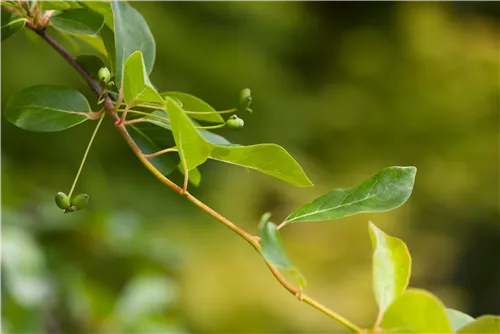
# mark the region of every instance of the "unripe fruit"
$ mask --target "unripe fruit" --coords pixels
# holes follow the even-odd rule
[[[106,67],[101,67],[98,72],[98,77],[101,82],[106,83],[111,79],[111,74],[108,68]]]
[[[251,91],[249,88],[244,88],[240,93],[240,97],[238,105],[238,110],[252,112],[251,108],[250,110],[249,108],[251,104],[252,100]]]
[[[87,194],[80,194],[73,197],[73,199],[71,201],[71,206],[74,207],[75,210],[79,210],[85,207],[88,203],[89,199],[89,195]]]
[[[226,126],[232,129],[240,129],[244,127],[244,120],[235,115],[232,115],[226,122]]]
[[[58,192],[55,197],[55,199],[57,206],[61,209],[65,210],[69,208],[70,206],[70,202],[69,198],[66,194],[62,192]]]

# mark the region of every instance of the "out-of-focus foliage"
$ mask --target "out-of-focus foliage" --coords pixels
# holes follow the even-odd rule
[[[397,165],[416,166],[419,171],[413,194],[403,208],[387,213],[367,214],[319,224],[292,224],[281,231],[290,256],[308,279],[306,292],[357,323],[368,326],[376,316],[377,307],[372,294],[370,242],[365,229],[368,220],[407,243],[413,258],[412,286],[430,289],[448,306],[471,314],[500,313],[500,267],[496,265],[500,247],[499,205],[498,8],[489,3],[379,3],[293,2],[132,2],[133,6],[145,17],[157,42],[156,58],[151,80],[159,91],[183,91],[200,97],[219,110],[233,107],[243,86],[252,88],[252,114],[244,114],[245,128],[237,132],[219,131],[235,143],[275,142],[286,148],[304,168],[316,187],[309,189],[297,188],[265,175],[211,161],[200,169],[203,175],[200,188],[191,190],[209,205],[256,234],[261,213],[271,211],[276,223],[296,208],[333,188],[345,188],[358,184],[386,166]],[[341,330],[330,319],[298,302],[276,283],[254,251],[229,231],[157,182],[140,164],[109,121],[104,122],[76,191],[91,194],[87,210],[64,216],[54,203],[55,193],[68,190],[94,125],[90,122],[59,133],[32,133],[20,130],[2,119],[2,324],[4,332],[99,333],[122,332],[172,332],[309,333]],[[13,93],[37,84],[71,85],[95,102],[95,97],[69,65],[32,32],[23,30],[2,44],[2,108]],[[90,53],[90,49],[80,42],[61,40],[75,55]],[[158,139],[166,135],[159,128]]]

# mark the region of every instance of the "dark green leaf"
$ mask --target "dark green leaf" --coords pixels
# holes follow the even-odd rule
[[[115,46],[114,33],[111,28],[109,28],[106,24],[101,30],[99,33],[102,39],[106,52],[112,73],[115,71],[116,51]]]
[[[383,170],[368,180],[353,188],[339,189],[332,190],[309,203],[296,210],[286,218],[285,223],[312,221],[320,221],[339,218],[365,212],[381,212],[394,209],[402,205],[410,197],[414,183],[416,171],[416,167],[390,167]]]
[[[464,313],[457,310],[448,308],[446,311],[448,317],[450,321],[453,331],[457,331],[469,323],[474,321],[474,318]]]
[[[51,1],[39,1],[39,3],[41,6],[43,11],[50,10],[65,10],[70,8],[70,6],[67,2],[60,0],[53,0]]]
[[[398,238],[392,237],[386,234],[370,222],[369,225],[369,230],[373,248],[373,284],[375,296],[381,312],[384,312],[393,301],[404,293],[408,285],[411,272],[411,258],[406,244]]]
[[[123,83],[122,85],[125,103],[132,105],[136,105],[144,103],[155,103],[161,105],[165,104],[162,98],[153,87],[145,70],[142,52],[138,51],[133,52],[125,62],[124,67]]]
[[[141,150],[142,153],[147,154],[151,154],[159,151],[163,148],[160,148],[145,134],[134,125],[129,125],[129,133],[136,143]],[[167,154],[164,154],[148,159],[158,171],[164,175],[168,175],[177,168],[177,163]]]
[[[186,111],[205,112],[208,114],[189,114],[190,117],[197,120],[214,123],[224,123],[224,120],[220,114],[215,114],[216,110],[204,101],[192,95],[185,93],[171,91],[173,92],[163,92],[159,94],[162,96],[167,96],[172,97],[178,100],[182,103],[182,109]]]
[[[166,97],[165,105],[172,129],[173,136],[184,168],[190,170],[202,164],[207,160],[211,148],[209,143],[204,140],[191,121],[173,99]]]
[[[147,75],[151,73],[154,64],[156,48],[153,36],[146,22],[139,12],[134,9],[131,5],[123,1],[112,1],[112,8],[114,16],[114,25],[116,56],[115,68],[116,78],[116,84],[121,87],[123,65],[125,61],[134,51],[142,51]]]
[[[5,110],[5,116],[10,122],[19,127],[31,131],[42,131],[46,132],[63,130],[81,123],[88,119],[85,113],[89,112],[90,108],[88,103],[84,96],[78,91],[68,87],[62,86],[41,85],[28,88],[14,94],[7,103]]]
[[[266,213],[261,220],[259,226],[261,242],[262,249],[261,252],[266,261],[270,263],[276,267],[280,269],[291,270],[295,269],[285,249],[280,233],[275,224],[269,221],[270,215]]]
[[[212,149],[210,153],[210,158],[232,164],[249,168],[274,177],[299,187],[309,187],[313,185],[300,166],[288,153],[285,149],[275,144],[258,144],[247,146],[227,146],[213,145]]]
[[[16,14],[3,10],[1,12],[1,40],[2,42],[10,37],[23,28],[25,25],[26,20]]]
[[[477,334],[481,333],[496,334],[500,334],[500,316],[488,315],[484,315],[469,323],[460,329],[459,329],[457,333],[471,333]]]
[[[98,56],[92,55],[81,55],[76,58],[77,62],[91,75],[94,80],[98,80],[99,81],[98,75],[97,74],[100,69],[100,68],[105,66],[102,60]]]
[[[384,332],[397,333],[448,333],[452,332],[450,324],[443,304],[439,299],[427,291],[418,289],[409,289],[389,306],[385,312],[382,319],[381,326]]]
[[[79,34],[93,35],[98,33],[104,25],[104,19],[102,15],[87,8],[76,8],[64,11],[61,13],[51,17],[51,23],[59,28],[72,33]]]

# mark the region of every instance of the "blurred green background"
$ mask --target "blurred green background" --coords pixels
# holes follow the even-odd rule
[[[390,165],[412,165],[419,168],[413,195],[403,207],[389,213],[360,215],[336,221],[291,225],[282,232],[291,257],[309,280],[306,292],[361,326],[371,326],[377,313],[371,286],[371,248],[367,227],[368,220],[407,243],[413,257],[413,276],[409,285],[433,291],[448,306],[476,315],[500,312],[499,127],[499,6],[497,2],[378,2],[132,2],[148,21],[158,46],[152,81],[160,90],[178,90],[197,95],[220,110],[235,106],[240,88],[252,88],[254,114],[243,116],[246,127],[240,132],[219,131],[233,142],[244,144],[272,142],[282,145],[299,161],[316,186],[303,190],[258,173],[211,161],[201,167],[203,181],[192,193],[254,234],[261,214],[269,210],[277,223],[298,206],[333,188],[354,186]],[[160,183],[141,165],[109,121],[104,123],[75,191],[91,194],[89,208],[66,216],[53,203],[57,191],[68,191],[95,123],[89,122],[61,133],[30,133],[16,128],[2,118],[1,128],[2,150],[2,326],[5,333],[341,333],[344,329],[305,304],[299,303],[275,281],[260,258],[244,241]],[[31,31],[25,31],[2,43],[2,108],[13,93],[35,84],[65,84],[79,89],[92,100],[96,99],[71,67]]]

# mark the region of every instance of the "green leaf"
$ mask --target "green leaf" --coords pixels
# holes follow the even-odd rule
[[[473,334],[481,333],[496,334],[500,334],[500,316],[488,315],[484,315],[469,323],[457,331],[457,333],[475,333]]]
[[[74,126],[83,122],[89,118],[84,114],[90,111],[90,107],[84,96],[78,91],[68,87],[62,86],[40,85],[27,88],[13,95],[8,101],[4,111],[7,119],[15,125],[23,129],[31,131],[42,131],[46,132],[55,131],[60,131]]]
[[[165,104],[162,98],[153,87],[145,70],[142,52],[136,51],[129,56],[124,65],[124,71],[122,89],[123,87],[124,100],[127,104],[136,105],[144,103],[156,103],[161,105]]]
[[[202,129],[198,129],[198,131],[202,136],[205,140],[212,144],[224,146],[225,145],[235,146],[239,146],[240,145],[233,144],[230,142],[225,138],[215,133]]]
[[[416,289],[409,289],[389,306],[385,312],[382,319],[381,326],[383,330],[392,333],[448,333],[452,332],[450,324],[444,306],[440,300],[432,294],[424,290]]]
[[[179,100],[182,104],[182,109],[186,111],[207,112],[207,114],[190,114],[189,116],[194,119],[207,122],[216,123],[224,123],[224,120],[220,114],[212,114],[217,111],[204,101],[192,95],[186,93],[178,92],[163,92],[159,95],[172,97]]]
[[[57,27],[66,31],[77,34],[95,35],[100,31],[104,24],[104,19],[102,15],[87,8],[76,8],[64,11],[59,14],[52,16],[50,21]]]
[[[76,61],[89,73],[94,80],[100,81],[97,74],[100,68],[105,66],[103,61],[98,56],[92,55],[81,55],[76,57]]]
[[[113,14],[110,1],[79,1],[80,4],[96,12],[101,14],[104,18],[105,25],[114,30],[114,23]]]
[[[154,64],[156,48],[154,38],[146,22],[139,12],[127,3],[123,1],[111,1],[114,18],[114,25],[116,56],[115,68],[116,78],[116,84],[121,86],[123,65],[126,59],[135,51],[142,51],[147,75],[151,73]]]
[[[1,42],[7,39],[23,28],[25,25],[26,20],[16,14],[3,10],[1,12]]]
[[[99,34],[101,37],[107,55],[111,70],[112,74],[115,70],[116,52],[115,46],[114,33],[111,28],[110,28],[106,25],[100,30]]]
[[[261,242],[262,247],[261,252],[266,261],[280,269],[291,270],[295,269],[285,249],[280,233],[275,224],[269,221],[270,214],[265,214],[262,218],[259,226]]]
[[[411,272],[411,258],[406,244],[398,238],[392,237],[386,234],[370,222],[369,225],[369,230],[373,248],[373,284],[375,297],[382,314],[394,300],[403,294],[408,285]]]
[[[150,114],[154,116],[148,116],[144,117],[144,120],[164,128],[171,131],[170,122],[154,117],[155,116],[159,116],[168,119],[168,115],[165,111],[161,110],[155,110]],[[215,133],[208,131],[209,130],[198,129],[198,131],[204,139],[210,143],[218,145],[236,145],[231,143],[225,138]]]
[[[102,38],[98,35],[94,35],[72,34],[68,34],[64,31],[61,31],[58,29],[55,30],[59,32],[66,35],[69,35],[68,37],[77,39],[87,44],[94,49],[100,53],[105,56],[107,55],[107,51],[104,45]]]
[[[165,106],[170,122],[175,142],[184,168],[190,170],[204,163],[207,159],[209,155],[211,147],[209,143],[203,139],[203,138],[183,111],[173,99],[166,97]]]
[[[38,3],[42,6],[42,10],[44,11],[49,10],[65,10],[70,8],[70,6],[67,2],[60,0],[47,1],[43,0],[45,1],[41,1]]]
[[[70,8],[79,8],[83,7],[76,1],[72,0],[70,1],[65,1],[69,4]],[[43,1],[45,0],[41,0]]]
[[[2,6],[10,8],[17,10],[19,9],[19,5],[18,7],[17,3],[12,2],[8,1],[4,1],[2,0],[1,3]]]
[[[157,152],[161,150],[144,132],[140,130],[134,125],[129,125],[129,133],[143,153],[146,154],[151,154]],[[153,158],[148,159],[158,171],[164,175],[169,175],[177,168],[177,164],[170,156],[166,154],[162,154]]]
[[[309,187],[313,185],[300,166],[289,154],[285,149],[275,144],[258,144],[247,146],[227,146],[213,145],[210,155],[211,159],[249,168],[274,177],[299,187]]]
[[[190,170],[188,175],[188,179],[190,183],[194,185],[195,187],[199,187],[199,186],[201,182],[201,174],[198,168],[193,168],[195,169]],[[184,175],[184,169],[181,163],[178,166],[179,171]]]
[[[381,212],[391,210],[401,206],[410,197],[414,183],[416,171],[416,167],[389,167],[378,173],[368,180],[353,188],[339,189],[332,190],[309,203],[296,210],[286,218],[285,223],[312,221],[320,221],[339,218],[365,212]]]
[[[448,308],[445,310],[450,321],[453,331],[457,331],[469,323],[474,321],[474,318],[464,313],[454,309]]]

